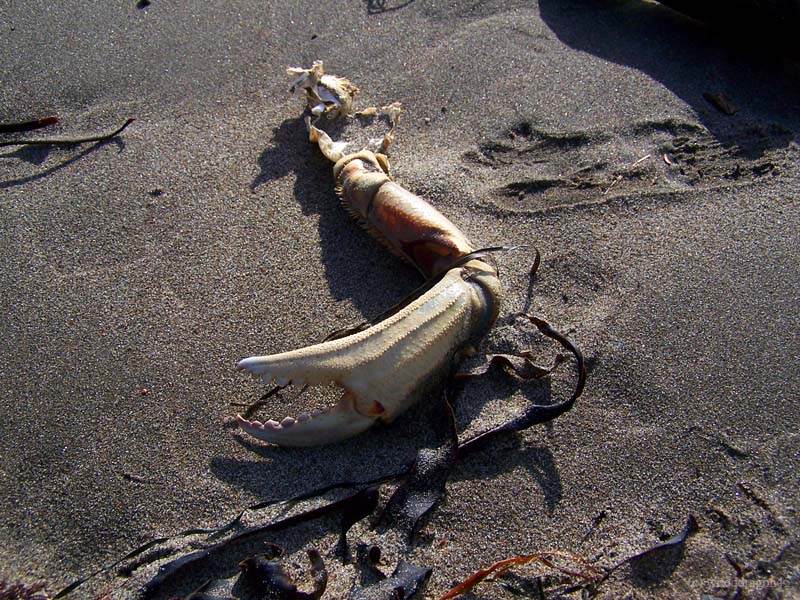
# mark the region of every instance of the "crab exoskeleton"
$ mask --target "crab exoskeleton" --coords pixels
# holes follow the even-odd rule
[[[392,128],[375,149],[344,155],[343,145],[315,126],[323,114],[328,121],[346,117],[357,89],[348,80],[323,74],[322,62],[317,62],[309,69],[289,69],[289,73],[296,77],[292,91],[304,90],[309,110],[316,120],[307,119],[310,138],[334,164],[335,187],[346,209],[372,234],[396,254],[414,265],[432,283],[426,292],[388,318],[358,333],[293,351],[244,359],[236,366],[264,382],[298,386],[335,384],[344,391],[337,405],[327,410],[263,422],[237,417],[242,430],[258,438],[284,446],[304,446],[334,442],[367,430],[377,419],[388,423],[410,406],[446,372],[451,359],[471,350],[490,329],[498,314],[502,291],[495,268],[474,256],[474,247],[454,224],[428,203],[395,183],[390,176],[387,156],[383,154],[392,142],[401,107],[396,102],[373,112],[387,115]]]

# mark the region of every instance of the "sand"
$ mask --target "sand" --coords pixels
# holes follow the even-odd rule
[[[498,256],[506,292],[504,313],[482,348],[490,352],[535,346],[546,363],[556,350],[509,316],[526,308],[544,316],[580,344],[590,364],[588,387],[573,410],[552,423],[497,440],[453,467],[443,501],[412,545],[357,523],[347,541],[383,546],[382,570],[390,573],[401,558],[433,570],[425,597],[436,597],[474,571],[506,557],[548,550],[570,551],[606,569],[680,532],[690,514],[700,526],[677,555],[646,572],[621,567],[596,590],[598,597],[778,598],[800,594],[798,497],[800,462],[798,390],[800,208],[798,66],[775,56],[737,45],[662,7],[648,2],[349,2],[332,11],[319,3],[167,3],[12,3],[0,14],[0,122],[58,113],[62,124],[31,136],[108,131],[131,117],[138,119],[114,142],[70,148],[0,147],[0,352],[0,580],[46,583],[51,595],[151,540],[193,528],[223,526],[250,504],[294,495],[345,479],[367,479],[398,470],[433,438],[422,407],[388,427],[330,447],[290,450],[259,444],[239,434],[229,418],[263,391],[232,368],[241,357],[300,347],[390,307],[421,280],[349,220],[333,193],[329,165],[304,138],[300,102],[288,95],[285,68],[323,60],[328,71],[348,76],[360,87],[362,106],[401,100],[406,110],[392,155],[396,180],[434,203],[479,245],[536,245],[544,260],[529,298],[530,249]],[[337,516],[255,539],[154,594],[184,596],[211,576],[221,597],[236,580],[238,562],[270,541],[285,547],[294,571],[307,570],[306,547],[319,548],[329,569],[329,597],[345,597],[358,573],[331,554],[338,541]],[[466,387],[457,404],[458,429],[467,436],[509,419],[547,390],[496,376]],[[68,597],[138,598],[161,564],[214,541],[197,535],[161,543],[162,550],[98,574]],[[524,568],[503,583],[534,596],[537,575],[553,574],[541,566]],[[555,597],[580,580],[555,575],[541,580],[545,597]],[[269,523],[288,509],[279,507],[247,513],[247,525]],[[552,383],[552,398],[568,396],[573,374],[565,367]],[[496,583],[479,586],[474,597],[512,598],[515,592]],[[727,97],[737,112],[725,115],[703,94]],[[348,494],[335,490],[292,509],[298,511]],[[277,417],[297,410],[277,402]]]

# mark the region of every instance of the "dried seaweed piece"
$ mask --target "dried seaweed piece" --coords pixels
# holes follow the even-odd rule
[[[362,587],[355,586],[350,595],[350,600],[405,600],[411,598],[423,590],[432,572],[430,568],[419,567],[401,560],[390,577],[368,586]]]
[[[360,492],[316,508],[307,510],[283,519],[245,530],[224,541],[211,546],[207,548],[176,559],[162,566],[157,575],[144,586],[143,598],[150,598],[175,578],[188,571],[196,571],[204,561],[213,561],[235,544],[268,532],[283,530],[298,524],[306,522],[344,510],[356,499],[360,499]],[[243,510],[234,522],[239,522],[244,511]],[[229,528],[233,525],[229,524],[224,527]]]
[[[214,580],[208,580],[203,583],[197,588],[182,598],[181,600],[235,600],[230,597],[223,597],[206,594],[205,591],[211,584]]]
[[[346,488],[352,489],[361,488],[358,492],[348,498],[352,498],[369,487],[395,479],[404,475],[408,472],[410,465],[396,472],[383,475],[368,480],[354,481],[342,481],[331,484],[305,492],[291,498],[282,500],[275,499],[261,502],[247,507],[241,514],[247,511],[257,510],[277,504],[294,504],[301,501],[315,498],[335,489]]]
[[[377,487],[371,486],[360,491],[351,497],[353,499],[342,510],[342,522],[339,540],[337,547],[337,552],[342,558],[343,562],[349,561],[350,557],[347,542],[347,533],[354,524],[370,515],[375,509],[378,503],[379,497],[379,491]]]
[[[247,558],[239,563],[241,578],[252,588],[261,594],[276,595],[280,597],[284,594],[297,592],[297,586],[292,583],[290,578],[283,567],[280,560],[284,553],[283,549],[273,544],[268,544],[268,552]]]
[[[682,531],[663,542],[657,544],[623,560],[614,566],[607,570],[606,574],[597,582],[597,587],[625,565],[629,566],[632,577],[646,584],[656,582],[673,571],[682,558],[686,542],[699,528],[698,524],[694,516],[690,514]]]
[[[240,563],[241,576],[260,597],[272,600],[319,600],[327,586],[327,574],[322,557],[316,549],[311,548],[306,552],[312,565],[311,572],[314,582],[314,592],[301,592],[281,563],[282,550],[272,544],[268,553],[248,558]]]
[[[22,132],[35,130],[56,124],[59,122],[59,117],[54,115],[31,120],[19,122],[10,122],[0,123],[0,134]]]
[[[531,351],[524,351],[518,354],[504,354],[500,353],[487,355],[487,360],[482,364],[468,371],[459,372],[454,376],[458,379],[466,379],[482,376],[494,369],[509,372],[523,380],[535,380],[540,379],[548,375],[566,361],[566,356],[558,353],[550,366],[542,366],[533,362]]]
[[[313,597],[318,600],[324,593],[327,587],[328,579],[328,574],[323,561],[322,557],[318,551],[314,549],[307,550],[309,561],[312,563],[311,572],[314,590]]]
[[[384,580],[387,577],[377,566],[380,561],[381,555],[380,547],[376,546],[370,546],[364,543],[358,543],[356,547],[356,569],[359,579],[358,585],[365,587]]]
[[[153,539],[146,543],[134,549],[115,561],[94,571],[93,572],[74,581],[63,588],[52,597],[52,600],[56,600],[69,594],[88,581],[99,575],[117,567],[126,561],[130,560],[140,555],[159,544],[164,543],[177,538],[206,533],[211,534],[220,534],[233,528],[240,522],[245,511],[241,511],[232,521],[220,527],[214,528],[193,528],[185,530],[171,536],[164,536]]]
[[[630,567],[632,576],[645,582],[658,581],[666,572],[671,573],[682,559],[685,545],[690,536],[699,529],[696,519],[693,515],[689,515],[682,531],[663,542],[655,545],[639,553],[628,558],[617,567],[627,563]]]
[[[549,551],[514,557],[499,561],[487,568],[479,570],[443,595],[437,600],[448,600],[468,592],[478,584],[489,577],[501,575],[512,568],[526,565],[535,562],[540,563],[563,574],[581,578],[587,581],[597,581],[601,571],[582,556],[562,551]],[[560,559],[572,562],[582,570],[578,570],[562,566],[555,561]]]
[[[414,2],[414,0],[406,0],[404,1],[400,0],[394,5],[387,6],[387,0],[368,0],[367,5],[367,11],[369,15],[381,14],[402,9],[408,6]]]
[[[381,522],[402,531],[410,538],[416,533],[423,519],[435,506],[444,494],[446,482],[455,458],[455,452],[452,444],[434,449],[425,448],[419,451],[415,462],[406,480],[395,492],[389,500],[381,516]]]
[[[350,497],[351,501],[342,508],[342,535],[344,536],[354,524],[371,514],[377,506],[379,496],[378,487],[369,487]]]
[[[101,142],[109,140],[118,135],[128,127],[136,119],[130,118],[123,125],[108,133],[83,137],[66,138],[46,139],[12,140],[0,141],[0,147],[19,145],[54,145],[69,146],[92,142]]]
[[[254,414],[256,410],[265,405],[269,399],[288,386],[274,386],[260,397],[259,399],[249,404],[231,403],[231,406],[238,406],[245,407],[241,413],[245,418],[249,418]],[[307,386],[304,386],[299,393],[301,393],[305,390]]]
[[[406,478],[390,498],[381,515],[380,522],[384,527],[391,527],[401,531],[410,539],[415,534],[424,518],[436,505],[444,494],[447,480],[452,466],[457,457],[458,441],[455,418],[450,400],[452,376],[442,389],[441,398],[442,407],[438,432],[439,444],[433,448],[423,448],[419,450],[415,461],[409,470]]]
[[[540,317],[526,313],[521,313],[519,316],[525,317],[538,327],[540,332],[544,335],[559,342],[563,347],[572,353],[576,360],[577,364],[578,380],[576,383],[576,387],[571,398],[573,401],[582,394],[586,378],[586,372],[585,361],[582,353],[574,343],[566,336],[554,328],[547,321]]]
[[[700,529],[694,515],[689,515],[683,530],[667,540],[626,559],[624,562],[633,564],[646,558],[656,556],[661,553],[683,546],[691,535]]]
[[[535,254],[534,260],[531,267],[529,271],[529,275],[531,279],[536,277],[541,264],[541,254],[538,248],[534,248]]]
[[[211,553],[210,548],[189,553],[171,561],[160,567],[156,576],[144,585],[143,598],[151,598],[158,590],[162,586],[178,573],[182,572],[185,568],[194,566],[201,560],[209,556]]]

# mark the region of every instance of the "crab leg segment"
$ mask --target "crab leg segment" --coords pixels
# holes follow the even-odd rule
[[[476,315],[484,314],[491,299],[487,299],[480,286],[469,280],[469,268],[450,270],[442,280],[425,294],[391,317],[361,332],[342,338],[280,354],[247,358],[236,364],[238,368],[265,382],[275,381],[279,384],[312,385],[335,383],[345,391],[337,406],[325,412],[263,423],[238,417],[239,423],[246,432],[263,440],[286,446],[304,446],[338,441],[364,431],[377,420],[389,422],[418,399],[418,392],[440,372],[453,354],[469,343]]]

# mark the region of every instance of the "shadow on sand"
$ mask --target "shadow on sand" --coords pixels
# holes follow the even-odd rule
[[[342,207],[335,193],[331,162],[325,159],[314,144],[309,143],[303,116],[286,120],[273,130],[273,143],[263,150],[258,160],[260,171],[250,186],[254,192],[263,184],[290,174],[295,174],[294,196],[304,215],[319,215],[318,227],[322,260],[331,294],[337,299],[350,301],[367,318],[374,317],[393,305],[422,283],[416,270],[388,252],[386,248],[358,226]]]
[[[800,103],[797,84],[800,67],[777,56],[771,51],[733,43],[729,38],[718,35],[705,26],[661,5],[637,0],[539,0],[541,19],[564,44],[603,59],[641,71],[662,84],[691,107],[704,127],[724,146],[739,146],[742,154],[753,160],[769,150],[788,146],[795,139],[792,132],[800,128]],[[731,100],[737,111],[732,116],[714,107],[707,96],[722,94]]]

